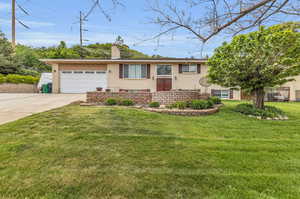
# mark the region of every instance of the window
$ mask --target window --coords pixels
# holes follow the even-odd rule
[[[183,64],[182,67],[182,72],[197,72],[197,64]]]
[[[97,71],[96,74],[105,74],[107,72],[103,71]]]
[[[83,71],[74,71],[74,74],[83,74]]]
[[[230,98],[230,94],[229,90],[214,90],[213,94],[212,95],[220,98],[221,99],[229,99]]]
[[[63,74],[72,74],[72,71],[62,71]]]
[[[96,72],[92,71],[86,71],[85,74],[94,74]]]
[[[147,78],[147,65],[145,64],[124,64],[124,78],[133,79],[138,79]]]
[[[170,65],[157,65],[157,75],[160,76],[168,76],[172,75],[172,66]]]

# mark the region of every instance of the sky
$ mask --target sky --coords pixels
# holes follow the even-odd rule
[[[111,22],[98,10],[91,15],[85,25],[85,29],[89,29],[84,34],[84,38],[88,40],[84,44],[97,43],[113,43],[119,34],[131,48],[150,55],[157,54],[164,56],[175,57],[199,57],[202,45],[200,41],[196,39],[191,39],[191,35],[185,31],[181,31],[173,36],[168,35],[161,38],[159,46],[155,40],[144,42],[140,42],[146,39],[150,38],[159,32],[159,27],[149,23],[149,18],[153,17],[147,10],[147,0],[127,0],[125,5],[112,10],[112,5],[108,2],[111,0],[105,0],[103,6],[107,11],[111,17]],[[92,0],[17,0],[18,3],[30,13],[30,16],[25,15],[18,7],[17,12],[17,18],[30,27],[30,31],[19,25],[17,27],[17,42],[19,43],[36,47],[57,45],[61,41],[66,41],[67,45],[71,46],[79,43],[79,25],[78,23],[80,11],[86,12],[92,4]],[[10,38],[11,32],[10,20],[11,10],[11,0],[0,0],[0,30],[4,32],[7,37]],[[221,35],[209,41],[203,48],[202,55],[211,55],[214,48],[222,44],[222,42],[230,40],[229,35]]]

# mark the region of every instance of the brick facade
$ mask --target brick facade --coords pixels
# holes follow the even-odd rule
[[[208,99],[209,96],[208,95],[204,95],[199,92],[195,91],[161,91],[163,92],[158,92],[152,93],[152,101],[158,102],[161,104],[168,105],[178,101],[189,101],[199,99]]]
[[[137,104],[148,104],[151,102],[158,102],[163,105],[166,105],[171,104],[178,101],[188,101],[198,99],[206,99],[210,96],[201,94],[199,92],[195,91],[163,91],[161,92],[156,92],[152,93],[148,92],[139,92],[135,93],[127,92],[88,92],[87,95],[87,103],[101,103],[105,102],[108,98],[115,98],[128,99],[132,100]]]
[[[129,93],[131,92],[88,92],[87,95],[87,103],[102,103],[106,101],[107,99],[112,98],[119,99],[117,98],[124,99],[129,99],[133,101],[137,104],[148,104],[150,103],[152,98],[152,94],[149,92]]]

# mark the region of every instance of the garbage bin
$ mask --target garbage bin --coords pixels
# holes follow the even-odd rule
[[[49,89],[47,84],[43,84],[42,87],[42,93],[49,93]]]

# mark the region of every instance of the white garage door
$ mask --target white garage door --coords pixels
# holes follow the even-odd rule
[[[85,93],[91,91],[96,91],[97,86],[98,87],[103,87],[101,88],[106,89],[107,87],[107,78],[106,73],[105,71],[101,71],[87,70],[86,71],[80,70],[72,70],[74,71],[68,70],[63,70],[65,71],[61,71],[60,78],[60,83],[61,93]]]

